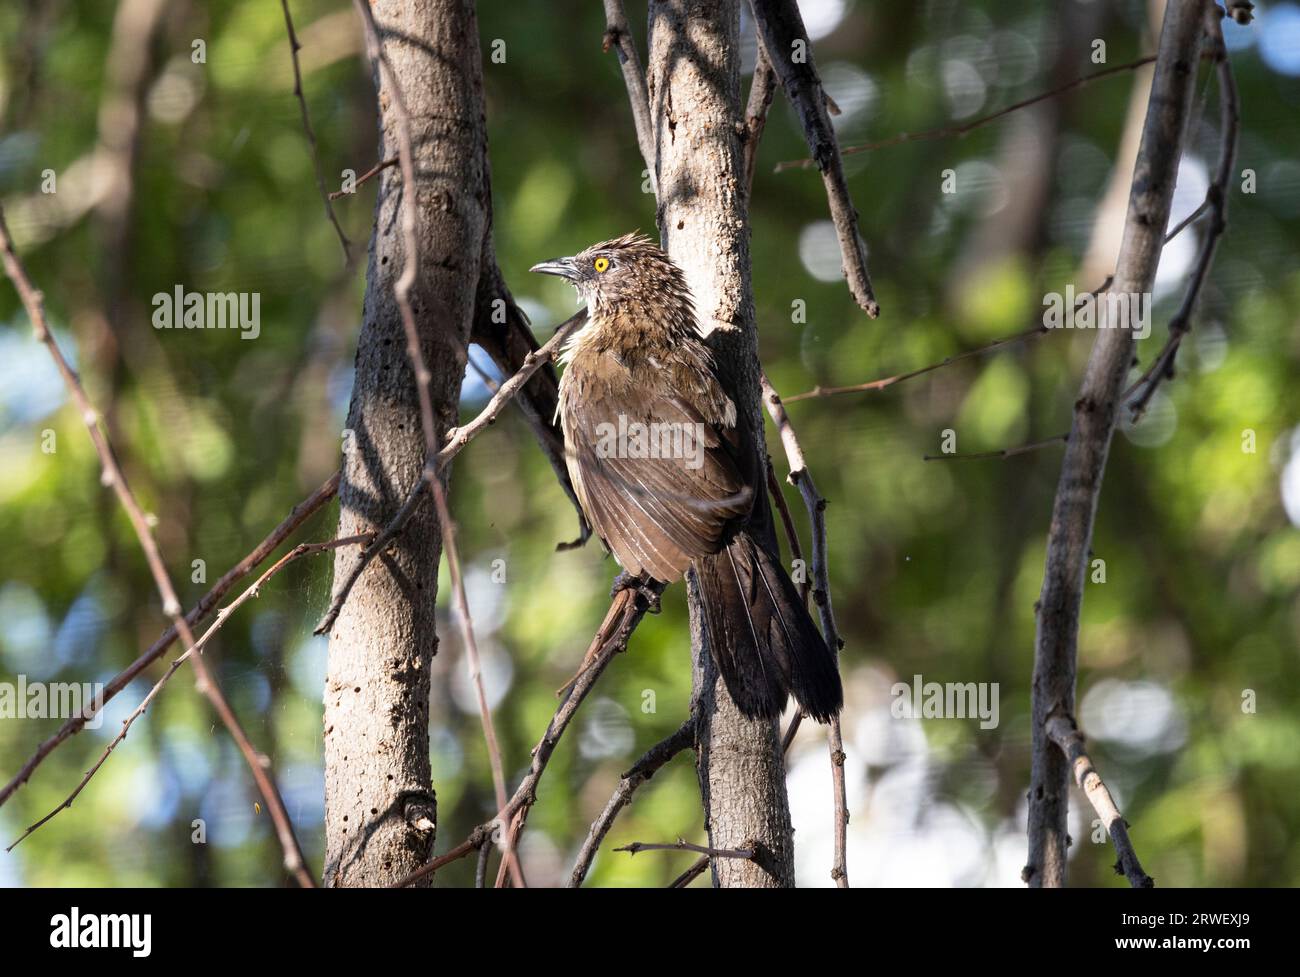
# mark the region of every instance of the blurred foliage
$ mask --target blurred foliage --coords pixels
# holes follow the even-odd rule
[[[272,2],[170,3],[149,45],[132,195],[122,238],[94,177],[106,103],[115,5],[87,0],[25,0],[0,7],[0,195],[65,350],[77,360],[189,605],[336,467],[364,283],[325,222],[294,97],[281,9]],[[1300,194],[1296,6],[1261,3],[1256,26],[1228,29],[1244,109],[1239,165],[1258,174],[1257,193],[1231,192],[1229,227],[1178,370],[1142,424],[1114,440],[1093,545],[1105,582],[1088,582],[1080,638],[1080,717],[1147,869],[1162,886],[1300,884],[1300,665],[1300,384]],[[1012,885],[1023,861],[1034,613],[1060,456],[1059,445],[1000,461],[923,461],[950,428],[962,453],[1001,448],[1064,432],[1092,335],[1052,334],[876,392],[792,404],[791,415],[829,508],[832,594],[845,638],[851,878],[856,884]],[[1052,102],[1060,114],[1018,113],[964,137],[896,145],[847,160],[884,316],[866,321],[840,281],[816,173],[772,169],[806,152],[792,113],[778,95],[761,149],[752,206],[754,281],[764,365],[780,392],[860,382],[912,369],[1035,324],[1043,295],[1076,280],[1122,133],[1135,76],[1123,73]],[[165,621],[128,524],[99,478],[93,451],[9,287],[0,296],[0,681],[107,681],[156,637]],[[531,263],[654,222],[616,59],[602,52],[598,2],[480,4],[498,256],[543,337],[573,306],[567,288],[525,274]],[[263,885],[284,883],[274,835],[236,750],[193,688],[183,669],[74,805],[0,861],[0,885]],[[844,144],[969,120],[1094,69],[1091,37],[1106,39],[1112,65],[1154,49],[1143,2],[1090,3],[1094,31],[1073,37],[1059,27],[1075,3],[804,0]],[[456,460],[451,491],[506,764],[515,781],[605,608],[614,565],[596,546],[557,554],[574,514],[514,412]],[[691,683],[683,588],[675,587],[607,673],[553,759],[526,834],[525,857],[535,884],[560,880],[623,769],[685,716]],[[293,565],[232,619],[208,652],[235,707],[274,764],[308,855],[319,867],[322,847],[321,697],[326,645],[309,634],[326,601],[330,566],[320,557]],[[345,0],[295,0],[309,102],[329,183],[375,162],[373,92]],[[493,810],[488,765],[456,631],[448,615],[436,664],[432,740],[442,851]],[[643,788],[612,831],[590,877],[593,885],[665,885],[691,862],[685,854],[613,854],[621,843],[704,838],[692,762],[681,756]],[[61,802],[158,675],[158,665],[111,703],[103,726],[65,743],[0,811],[3,841]],[[801,882],[829,885],[830,791],[822,732],[805,725],[789,760]],[[150,329],[150,297],[175,287],[260,292],[262,335]],[[891,683],[997,682],[1001,722],[894,720],[889,713]],[[1179,210],[1196,206],[1217,152],[1217,93],[1203,70]],[[985,248],[1026,186],[1006,167],[1044,145],[1047,192],[1014,248]],[[1078,793],[1071,814],[1075,884],[1123,885]],[[1143,364],[1160,348],[1199,233],[1195,226],[1168,250]],[[0,721],[0,777],[7,780],[58,721]],[[373,184],[336,206],[359,249],[369,236]],[[333,508],[311,519],[300,539],[327,539],[337,519]],[[486,394],[471,372],[463,410],[474,413]],[[442,884],[468,884],[471,863],[444,871]],[[631,24],[644,45],[644,4],[630,4]],[[208,844],[191,844],[193,819],[205,820]],[[43,171],[57,173],[58,193],[41,195]],[[799,496],[785,495],[808,542]],[[946,169],[957,173],[957,194],[940,192]],[[506,586],[491,581],[495,559],[505,560]]]

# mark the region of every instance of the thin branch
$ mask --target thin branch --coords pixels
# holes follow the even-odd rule
[[[65,800],[43,817],[27,828],[22,835],[5,849],[10,852],[27,837],[64,810],[69,808],[116,748],[126,737],[133,723],[144,714],[148,707],[175,673],[192,654],[201,653],[215,634],[244,602],[259,595],[260,589],[286,566],[301,557],[367,541],[370,535],[360,535],[316,543],[300,544],[275,563],[227,607],[219,610],[216,619],[194,645],[173,661],[133,712],[124,721],[120,730]]]
[[[587,663],[558,707],[539,743],[533,750],[529,769],[507,804],[493,819],[476,827],[466,841],[395,883],[393,887],[405,887],[431,874],[440,868],[476,849],[479,841],[499,828],[510,833],[509,844],[515,847],[529,810],[536,800],[537,789],[551,756],[578,709],[614,656],[625,650],[631,635],[648,609],[648,603],[640,592],[624,588],[616,595],[585,656]]]
[[[820,384],[805,392],[781,398],[785,404],[852,393],[880,391],[901,382],[915,378],[967,359],[980,356],[1036,337],[1051,331],[1045,324],[1041,323],[1027,330],[995,340],[985,345],[949,356],[940,361],[915,370],[864,383],[826,388]],[[1215,195],[1215,186],[1212,185],[1201,205],[1167,234],[1164,241],[1166,245],[1175,238],[1211,206],[1211,200]],[[1085,301],[1095,298],[1109,290],[1114,278],[1111,274],[1102,284],[1077,298],[1076,311]],[[1125,394],[1125,399],[1150,377],[1152,371],[1148,370]]]
[[[48,327],[43,308],[43,296],[34,288],[16,251],[0,206],[0,242],[5,270],[12,281],[30,318],[36,338],[47,347],[79,412],[102,465],[102,482],[113,489],[129,518],[163,603],[163,609],[187,646],[193,646],[195,641],[165,566],[148,520],[138,503],[99,424],[99,417],[76,373],[72,370]],[[269,759],[254,748],[201,656],[193,656],[197,687],[208,699],[237,744],[266,802],[283,851],[285,867],[304,888],[315,886],[276,786],[268,773]]]
[[[692,715],[676,731],[652,747],[622,776],[616,789],[600,815],[592,824],[571,873],[567,888],[580,887],[601,844],[619,813],[630,801],[634,792],[656,772],[679,753],[694,747],[696,723]]]
[[[354,585],[370,562],[392,542],[408,520],[423,496],[425,485],[424,475],[422,471],[408,491],[403,504],[390,522],[365,549],[352,566],[347,577],[337,589],[335,595],[322,619],[313,631],[315,635],[325,634],[332,628]]]
[[[398,164],[399,160],[394,157],[375,164],[373,167],[360,176],[356,178],[352,190],[346,190],[342,189],[329,192],[328,199],[333,201],[345,196],[350,196],[354,193],[356,188],[361,186],[380,173],[389,168]]]
[[[707,854],[698,859],[684,872],[668,885],[668,889],[687,888],[691,883],[708,869],[711,860]]]
[[[443,467],[475,437],[494,422],[504,408],[527,383],[534,373],[554,358],[564,343],[587,321],[587,309],[582,309],[559,326],[549,340],[535,351],[527,355],[517,372],[500,385],[483,410],[468,424],[454,428],[447,433],[445,446],[437,453],[436,464]]]
[[[332,205],[333,196],[327,191],[315,133],[312,125],[303,87],[298,53],[302,46],[297,37],[289,9],[288,0],[281,0],[291,53],[294,81],[294,93],[300,106],[303,128],[309,143],[316,180],[324,205],[326,215],[336,232],[344,252],[345,265],[352,263],[350,242],[338,221]]]
[[[835,854],[831,875],[839,888],[848,888],[847,863],[847,829],[849,818],[846,781],[844,768],[847,757],[843,745],[840,716],[835,715],[829,725],[828,746],[833,785],[834,803]]]
[[[1197,220],[1208,208],[1210,204],[1209,194],[1207,192],[1207,198],[1191,213],[1186,217],[1173,229],[1167,234],[1164,242],[1166,245],[1187,227]]]
[[[743,174],[746,197],[751,197],[758,149],[765,126],[769,110],[777,88],[778,80],[760,34],[757,39],[757,59],[751,81],[745,117],[745,132],[743,152]]]
[[[485,407],[470,423],[447,431],[445,445],[435,458],[434,469],[439,473],[471,440],[494,422],[504,408],[524,387],[532,375],[554,356],[568,338],[586,322],[586,310],[582,310],[560,326],[546,344],[527,356],[519,370],[501,385]],[[319,635],[328,632],[335,622],[354,585],[369,564],[400,533],[419,502],[427,475],[423,471],[409,489],[405,501],[395,516],[351,568],[314,633]]]
[[[203,597],[187,612],[185,620],[192,627],[207,617],[222,599],[235,585],[260,564],[311,516],[335,496],[341,475],[337,471],[310,496],[294,507],[286,518],[247,555],[223,575]],[[101,698],[94,709],[68,719],[57,732],[42,743],[14,777],[0,791],[0,806],[28,780],[37,767],[62,743],[81,730],[90,719],[147,668],[161,657],[178,637],[174,625],[168,627],[158,639],[125,669],[106,684]]]
[[[1021,109],[1061,95],[1113,75],[1134,70],[1155,61],[1155,56],[1148,56],[1127,63],[1105,69],[1076,79],[1050,90],[1020,101],[989,115],[959,125],[942,127],[918,132],[904,133],[872,143],[842,148],[844,156],[862,153],[905,143],[963,136]],[[814,164],[813,158],[781,162],[776,166],[775,173],[793,169],[808,169]]]
[[[648,843],[636,842],[614,849],[618,852],[626,852],[633,855],[643,851],[687,851],[699,853],[711,858],[717,858],[722,857],[749,860],[755,858],[756,852],[753,848],[739,849],[731,849],[713,848],[690,843],[680,839],[674,843]]]
[[[955,354],[921,368],[864,383],[826,388],[820,384],[805,392],[781,398],[785,404],[852,393],[880,391],[901,382],[915,378],[967,359],[980,356],[1037,337],[1053,330],[1042,323],[1027,330],[995,340],[985,345]],[[1168,244],[1210,206],[1208,193],[1207,200],[1166,235],[1164,243]],[[1101,285],[1077,297],[1076,310],[1086,301],[1095,298],[1109,290],[1114,278],[1111,274]],[[1150,375],[1150,370],[1123,395],[1128,397]]]
[[[800,492],[809,516],[812,541],[812,596],[817,607],[825,641],[837,659],[843,645],[834,616],[829,582],[827,536],[825,516],[826,501],[818,491],[806,463],[801,446],[780,398],[765,374],[759,374],[764,404],[780,436],[790,469],[788,479]],[[846,864],[848,811],[846,782],[844,768],[846,757],[843,747],[840,717],[836,714],[829,723],[828,744],[833,784],[834,806],[835,853],[831,876],[841,888],[849,887]],[[801,719],[797,716],[786,739],[787,749]]]
[[[1052,512],[1042,587],[1036,609],[1035,660],[1031,692],[1031,782],[1029,792],[1028,851],[1024,877],[1031,887],[1063,887],[1066,881],[1069,764],[1047,735],[1046,724],[1054,714],[1073,714],[1077,668],[1077,646],[1085,569],[1108,455],[1126,375],[1133,359],[1133,329],[1100,328],[1077,397]],[[1121,246],[1116,261],[1114,291],[1129,296],[1149,294],[1160,259],[1193,96],[1207,12],[1214,5],[1204,1],[1167,4],[1133,178]]]
[[[492,834],[496,824],[495,820],[476,827],[465,840],[447,852],[423,866],[403,879],[391,885],[390,888],[399,888],[407,886],[466,856],[472,852],[478,851],[491,842]]]
[[[486,887],[486,878],[489,861],[491,846],[487,840],[478,847],[478,855],[475,876],[475,888],[482,889]]]
[[[506,852],[514,849],[517,838],[517,832],[521,827],[521,812],[517,811],[509,818],[509,830],[502,835],[502,845]],[[494,887],[498,889],[504,887],[508,867],[513,871],[512,863],[509,859],[503,858],[499,866]],[[521,878],[520,884],[522,888],[523,883]]]
[[[1223,40],[1219,9],[1213,8],[1207,15],[1215,59],[1220,99],[1221,122],[1220,126],[1221,148],[1215,178],[1208,188],[1205,200],[1198,209],[1175,229],[1175,234],[1207,208],[1212,215],[1181,305],[1169,323],[1167,343],[1148,369],[1124,396],[1138,388],[1142,392],[1128,404],[1133,422],[1141,419],[1162,380],[1173,378],[1175,359],[1183,339],[1191,327],[1191,317],[1213,262],[1218,244],[1227,226],[1228,185],[1235,165],[1240,118],[1239,97],[1230,61]]]
[[[998,459],[1007,459],[1058,443],[1068,443],[1070,435],[1068,431],[1054,436],[1016,446],[991,451],[963,454],[955,453],[951,454],[923,455],[923,461],[960,461]]]
[[[753,0],[753,8],[762,46],[767,50],[773,66],[798,117],[812,156],[821,172],[843,259],[843,269],[849,289],[858,305],[872,318],[879,316],[879,307],[873,292],[867,267],[867,248],[859,229],[858,216],[849,193],[837,140],[829,117],[826,97],[812,57],[811,46],[797,3],[793,0]]]
[[[788,505],[776,477],[770,456],[767,460],[767,477],[769,493],[778,511],[791,551],[791,558],[793,562],[806,567],[798,534]],[[807,606],[811,590],[811,582],[805,571],[797,585],[805,606]]]
[[[511,376],[539,346],[527,315],[515,300],[501,273],[489,227],[484,237],[471,340],[488,354],[504,376]],[[557,544],[557,552],[583,546],[591,536],[591,529],[579,503],[566,462],[563,435],[558,418],[558,375],[551,360],[536,371],[515,400],[578,516],[579,532],[576,539]]]
[[[602,39],[602,48],[607,53],[613,48],[616,52],[623,74],[632,112],[638,144],[654,195],[658,196],[657,150],[650,115],[648,93],[645,80],[621,0],[604,0],[606,26]]]
[[[1042,322],[1028,330],[995,340],[985,345],[948,356],[940,361],[915,370],[864,383],[837,387],[825,387],[818,385],[806,392],[781,398],[787,404],[810,399],[822,398],[849,393],[879,391],[896,384],[937,370],[957,362],[989,353],[1053,331]],[[1076,309],[1085,301],[1105,292],[1110,286],[1114,276],[1109,276],[1099,287],[1079,297],[1076,302]]]
[[[1046,724],[1046,733],[1065,755],[1073,771],[1077,784],[1084,792],[1097,814],[1105,825],[1114,845],[1119,859],[1116,870],[1125,876],[1133,888],[1153,888],[1154,881],[1142,868],[1128,834],[1128,827],[1104,782],[1096,771],[1086,751],[1085,739],[1070,716],[1055,715]]]
[[[415,376],[427,458],[431,460],[437,449],[434,418],[429,387],[431,377],[422,355],[410,294],[416,280],[419,261],[415,206],[416,187],[410,117],[402,90],[380,42],[377,28],[368,0],[354,0],[354,6],[362,23],[367,55],[381,89],[388,92],[394,112],[399,154],[399,163],[404,189],[400,210],[400,228],[403,242],[404,266],[392,289],[400,311],[407,342],[407,351]]]
[[[456,546],[454,525],[440,480],[434,479],[431,484],[440,523],[444,528],[443,540],[453,589],[455,610],[463,636],[471,681],[474,686],[486,742],[498,809],[504,809],[506,802],[506,791],[502,757],[482,679],[482,668]],[[524,876],[515,852],[507,845],[503,856],[511,865],[511,871],[522,888]]]
[[[842,386],[825,387],[820,384],[805,392],[782,398],[786,404],[812,399],[822,398],[851,393],[880,391],[901,382],[932,372],[957,362],[982,355],[1042,335],[1051,331],[1047,326],[1040,324],[1032,328],[994,341],[980,347],[951,355],[938,362],[907,372],[864,383]]]
[[[783,754],[788,753],[801,726],[807,715],[801,709],[795,712],[789,725],[782,739],[782,750]]]

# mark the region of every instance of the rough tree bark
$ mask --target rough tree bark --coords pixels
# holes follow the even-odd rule
[[[744,130],[740,89],[738,0],[654,0],[649,7],[649,50],[647,84],[658,162],[658,222],[666,249],[685,272],[710,343],[737,396],[739,414],[762,452],[764,448],[741,134]],[[778,723],[745,719],[732,702],[710,658],[693,579],[687,578],[695,668],[694,691],[699,716],[697,766],[711,848],[755,848],[759,854],[754,861],[720,857],[712,862],[714,885],[725,887],[786,887],[794,885],[793,843]],[[775,546],[770,509],[760,500],[763,523],[754,529]]]
[[[432,850],[436,817],[429,756],[430,663],[437,647],[434,610],[441,545],[435,508],[427,495],[398,538],[360,577],[331,631],[325,697],[326,847],[324,881],[329,886],[372,886],[393,882],[426,862]],[[439,439],[456,423],[458,396],[473,319],[489,208],[480,52],[473,0],[370,0],[380,39],[409,116],[413,155],[419,265],[410,297],[418,321]],[[368,261],[363,327],[358,342],[353,398],[348,416],[340,497],[340,535],[379,531],[391,520],[424,466],[425,454],[416,385],[393,287],[405,264],[399,213],[404,193],[399,167],[390,167],[381,176]],[[380,128],[379,160],[398,156],[399,112],[392,92],[377,75]],[[347,548],[335,558],[336,581],[344,579],[358,552]]]
[[[1029,854],[1023,877],[1032,887],[1056,887],[1065,885],[1068,839],[1066,826],[1070,772],[1067,756],[1049,739],[1047,722],[1057,716],[1074,716],[1078,626],[1085,573],[1098,499],[1125,378],[1133,361],[1134,337],[1131,328],[1099,328],[1076,404],[1053,510],[1043,585],[1037,608],[1037,628],[1032,697],[1032,769],[1029,799]],[[1150,293],[1162,250],[1197,71],[1205,21],[1205,0],[1168,4],[1161,33],[1150,97],[1133,179],[1123,237],[1110,292],[1134,297]]]

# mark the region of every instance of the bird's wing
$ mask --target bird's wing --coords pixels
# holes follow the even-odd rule
[[[564,397],[562,411],[571,475],[592,525],[628,573],[644,573],[667,583],[679,578],[693,558],[718,551],[726,523],[749,512],[754,496],[736,464],[734,430],[706,420],[697,406],[677,391],[658,397],[644,384],[601,384],[588,375],[575,396]]]

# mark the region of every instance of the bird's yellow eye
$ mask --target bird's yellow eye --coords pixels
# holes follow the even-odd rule
[[[596,272],[601,273],[605,272],[609,268],[610,264],[609,259],[602,256],[595,259],[593,263],[593,266]]]

